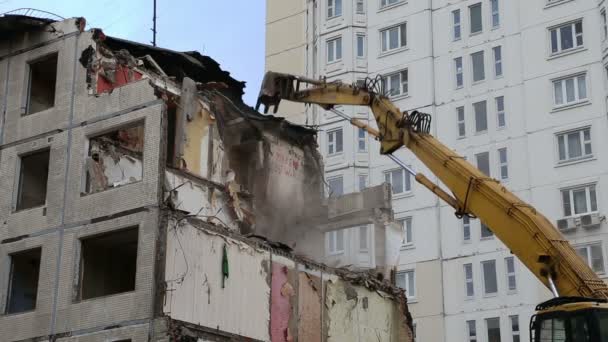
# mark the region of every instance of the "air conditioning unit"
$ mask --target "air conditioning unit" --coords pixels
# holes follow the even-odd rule
[[[599,226],[601,222],[601,218],[599,214],[595,213],[596,214],[588,214],[580,216],[580,222],[582,227],[587,229],[594,228]]]
[[[577,226],[576,222],[574,218],[564,218],[562,219],[557,220],[557,226],[560,231],[565,232],[576,230]]]

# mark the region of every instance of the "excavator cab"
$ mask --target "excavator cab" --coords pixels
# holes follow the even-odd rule
[[[589,298],[573,297],[558,297],[537,305],[536,309],[538,313],[531,318],[530,325],[530,342],[608,342],[608,305],[605,300],[601,300]]]

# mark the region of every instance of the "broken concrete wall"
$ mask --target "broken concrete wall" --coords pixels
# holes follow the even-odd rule
[[[298,341],[322,342],[322,330],[320,317],[322,317],[322,283],[321,279],[318,275],[304,272],[298,272],[298,279]]]

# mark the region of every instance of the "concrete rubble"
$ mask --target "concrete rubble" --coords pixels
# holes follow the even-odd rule
[[[389,187],[385,185],[340,197],[324,198],[323,161],[317,150],[316,131],[271,115],[262,115],[242,102],[244,83],[234,79],[212,59],[197,52],[178,52],[110,37],[98,29],[84,30],[86,19],[76,18],[61,21],[21,16],[0,16],[0,34],[9,39],[0,43],[0,92],[4,111],[0,135],[0,174],[3,188],[12,189],[17,184],[14,164],[24,152],[42,147],[50,149],[48,196],[44,206],[21,211],[11,209],[11,198],[0,198],[0,217],[6,229],[0,236],[0,258],[9,266],[12,255],[19,250],[42,246],[41,281],[33,311],[0,316],[0,335],[12,341],[342,341],[412,341],[412,322],[403,290],[394,286],[394,247],[385,245],[387,240],[400,238],[401,231],[393,221]],[[368,270],[358,270],[327,266],[333,261],[325,257],[325,232],[366,224],[373,225],[374,256]],[[49,53],[58,53],[57,95],[50,107],[35,114],[23,115],[18,99],[25,98],[23,70],[14,67]],[[85,275],[100,271],[87,248],[114,250],[124,263],[136,263],[133,289],[105,280],[98,285]],[[60,110],[71,115],[59,114],[48,127],[35,121]],[[2,282],[0,305],[10,302],[9,281]],[[137,233],[111,238],[112,231],[128,227]],[[103,293],[91,300],[82,293]],[[116,273],[109,274],[94,273],[101,280]],[[14,276],[2,269],[3,280]]]

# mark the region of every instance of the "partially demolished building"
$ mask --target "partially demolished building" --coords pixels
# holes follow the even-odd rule
[[[73,18],[59,21],[16,15],[0,16],[0,313],[0,340],[12,341],[412,341],[411,321],[403,291],[390,284],[395,252],[385,243],[400,236],[392,217],[389,188],[381,186],[339,198],[324,199],[323,163],[316,149],[316,132],[277,117],[260,115],[241,101],[244,83],[235,80],[213,60],[196,52],[177,52],[105,36],[100,29],[85,30],[85,18]],[[370,225],[369,271],[349,270],[326,266],[324,232],[359,225]]]

